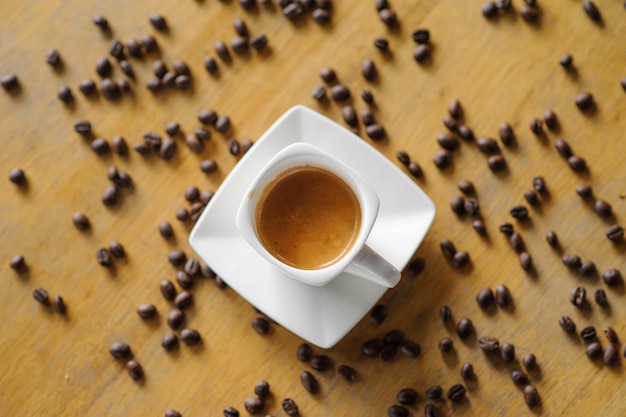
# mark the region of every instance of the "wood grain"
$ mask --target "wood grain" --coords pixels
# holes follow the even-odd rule
[[[378,18],[373,1],[334,1],[331,24],[320,26],[309,15],[292,23],[274,6],[245,11],[236,0],[111,2],[8,0],[0,2],[0,74],[17,73],[21,87],[19,93],[0,93],[0,171],[6,176],[0,187],[0,238],[2,255],[0,305],[0,416],[88,415],[93,416],[162,415],[172,407],[186,416],[221,415],[224,407],[234,406],[247,416],[243,404],[260,378],[269,381],[272,393],[266,407],[267,414],[285,416],[279,404],[284,397],[294,397],[303,416],[385,416],[400,389],[413,386],[422,396],[410,415],[423,415],[426,388],[436,384],[446,389],[462,380],[458,372],[465,362],[473,363],[478,379],[465,382],[469,392],[464,403],[436,402],[443,415],[624,415],[624,357],[614,367],[587,358],[581,337],[565,335],[557,323],[562,314],[571,316],[579,328],[595,325],[603,347],[608,343],[601,332],[606,325],[614,328],[622,341],[626,338],[624,286],[607,288],[599,275],[583,277],[562,265],[562,254],[576,254],[595,263],[600,273],[615,267],[626,273],[626,244],[609,242],[603,232],[611,222],[626,226],[626,93],[619,84],[625,73],[626,12],[620,1],[596,0],[604,22],[591,22],[579,1],[539,2],[540,20],[531,25],[519,17],[520,0],[514,1],[514,9],[487,21],[481,14],[482,1],[391,1],[400,23],[390,30]],[[309,96],[325,66],[336,69],[340,82],[352,90],[354,107],[364,109],[359,92],[366,87],[375,95],[374,115],[389,133],[386,140],[371,144],[397,164],[395,153],[402,148],[424,169],[424,177],[415,181],[437,204],[435,224],[414,256],[426,259],[426,269],[418,277],[407,276],[380,301],[390,309],[387,321],[375,327],[366,316],[339,344],[323,353],[333,358],[333,370],[315,373],[322,391],[312,396],[299,383],[299,373],[310,366],[297,360],[294,353],[302,340],[276,325],[263,337],[250,329],[255,310],[232,290],[216,288],[212,280],[197,280],[193,292],[196,302],[187,315],[187,325],[199,330],[205,343],[168,354],[160,347],[171,305],[160,296],[159,281],[174,278],[176,270],[167,262],[167,252],[176,248],[194,256],[186,240],[192,225],[175,220],[176,209],[189,206],[182,195],[190,184],[214,192],[238,161],[228,153],[226,138],[257,139],[279,115],[295,104],[303,104],[341,122],[341,106],[331,102],[320,105]],[[180,137],[174,159],[165,162],[156,155],[97,156],[72,127],[77,119],[90,119],[96,138],[123,135],[132,147],[147,130],[164,134],[165,124],[177,120],[187,134],[200,125],[195,115],[207,107],[231,118],[233,127],[227,136],[216,132],[201,155],[191,153]],[[107,53],[111,39],[139,38],[144,34],[154,34],[161,52],[130,61],[136,71],[131,93],[113,103],[100,96],[86,99],[77,89],[82,78],[98,79],[94,61]],[[450,168],[440,171],[432,163],[449,101],[459,99],[464,109],[463,121],[479,137],[497,137],[500,123],[509,122],[516,133],[517,145],[501,150],[509,165],[506,173],[493,175],[474,143],[462,142]],[[233,19],[244,18],[253,34],[267,34],[269,50],[234,57],[229,65],[220,61],[220,75],[210,77],[203,68],[203,57],[214,54],[214,41],[234,39]],[[361,344],[397,328],[422,346],[420,358],[397,357],[388,363],[361,355]],[[189,63],[193,76],[192,90],[152,93],[145,88],[153,61],[159,57],[169,65],[177,58]],[[471,218],[455,216],[448,207],[462,178],[473,180],[488,235],[482,238],[472,229]],[[541,396],[541,406],[530,410],[509,375],[525,354],[536,353],[540,370],[528,373]],[[537,175],[545,176],[548,190],[526,222],[517,222],[507,213],[512,205],[524,203],[523,195]],[[110,164],[130,174],[134,183],[114,208],[101,203]],[[146,379],[137,384],[107,351],[114,341],[126,341],[145,370]],[[526,274],[497,225],[510,220],[523,237],[536,269]],[[483,355],[475,339],[485,334],[516,345],[517,360],[511,365]],[[481,310],[473,299],[480,289],[505,284],[513,295],[513,308]],[[469,316],[476,326],[476,335],[463,342],[437,315],[443,304],[451,306],[454,321]],[[471,254],[471,267],[456,270],[443,257],[437,245],[446,237]],[[420,65],[413,60],[412,31],[420,26],[431,30],[432,58]],[[115,240],[123,244],[128,255],[109,270],[97,265],[95,251]],[[595,197],[611,203],[614,216],[602,219],[574,191],[583,182],[592,185]],[[558,137],[568,140],[576,154],[585,157],[589,170],[576,174],[553,148]],[[37,286],[64,297],[69,311],[62,316],[34,301],[31,294]],[[530,131],[529,122],[551,108],[558,114],[559,129],[536,138]],[[591,91],[597,105],[594,112],[582,113],[573,103],[577,93]],[[580,285],[587,289],[589,304],[580,310],[569,303],[569,290]],[[145,302],[156,304],[160,318],[146,323],[134,311]],[[368,83],[359,72],[363,59],[373,59],[379,71],[378,79]],[[147,21],[152,11],[166,16],[169,32],[157,33]],[[83,233],[72,226],[72,213],[85,212],[93,227]],[[336,367],[346,363],[359,371],[356,382],[340,380]],[[6,179],[15,166],[25,170],[28,186],[17,187]],[[64,65],[56,71],[44,62],[47,50],[58,48]],[[76,100],[66,106],[55,97],[60,85],[71,86]],[[166,220],[174,224],[175,238],[168,242],[158,234],[158,223]],[[9,268],[10,259],[23,253],[29,269],[19,274]],[[200,160],[214,158],[220,169],[210,176],[199,171]],[[90,21],[93,14],[105,15],[112,27],[106,35]],[[606,289],[610,306],[601,309],[592,299],[596,288]],[[372,46],[376,35],[388,38],[391,52],[382,54]],[[450,336],[456,348],[446,355],[437,350],[438,340]],[[556,251],[544,241],[548,230],[556,230],[562,246]],[[573,55],[575,71],[561,69],[559,59],[565,52]],[[113,78],[124,76],[115,62]]]

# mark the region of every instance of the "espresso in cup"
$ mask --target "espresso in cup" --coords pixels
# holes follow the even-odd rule
[[[341,178],[329,170],[311,165],[301,165],[289,168],[277,175],[262,191],[255,209],[255,222],[258,238],[267,251],[278,260],[295,268],[307,270],[322,269],[339,261],[352,247],[358,237],[361,226],[361,209],[358,198],[350,186]]]

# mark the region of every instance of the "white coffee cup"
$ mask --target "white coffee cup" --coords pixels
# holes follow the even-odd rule
[[[377,217],[379,206],[379,199],[374,189],[354,170],[328,153],[306,143],[296,143],[286,147],[272,158],[259,173],[245,194],[237,212],[236,221],[237,226],[244,239],[260,254],[268,261],[290,276],[304,283],[315,286],[323,286],[344,272],[375,282],[386,287],[392,288],[399,282],[401,274],[396,268],[369,247],[365,243]],[[266,186],[282,173],[291,168],[306,165],[317,167],[327,170],[337,175],[352,189],[358,200],[361,211],[361,221],[358,233],[351,246],[342,257],[330,265],[315,269],[301,269],[285,263],[274,256],[265,248],[258,235],[255,218],[256,205]]]

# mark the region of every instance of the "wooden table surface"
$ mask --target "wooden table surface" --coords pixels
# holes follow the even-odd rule
[[[15,93],[0,92],[1,185],[0,416],[162,416],[170,408],[188,416],[220,416],[229,405],[248,415],[243,405],[259,379],[269,381],[271,392],[263,413],[283,417],[282,398],[294,398],[302,416],[384,416],[401,388],[414,388],[421,396],[409,415],[420,416],[430,401],[446,416],[495,415],[625,415],[623,345],[618,343],[619,362],[611,367],[587,357],[579,330],[594,325],[602,346],[609,345],[602,330],[609,325],[626,342],[626,302],[623,285],[607,287],[601,273],[614,268],[626,273],[626,243],[608,241],[604,232],[611,223],[626,225],[626,94],[619,81],[626,76],[626,11],[621,1],[595,0],[603,19],[599,25],[585,14],[581,1],[539,2],[540,18],[534,25],[520,18],[521,0],[514,0],[512,9],[488,20],[481,15],[482,0],[390,0],[399,22],[393,29],[382,23],[371,0],[334,1],[329,25],[317,24],[309,13],[292,23],[273,5],[245,10],[238,1],[0,1],[0,74],[17,73],[21,88]],[[168,262],[168,253],[176,248],[195,258],[187,239],[193,223],[176,220],[177,209],[190,206],[183,194],[189,185],[215,192],[239,159],[229,153],[226,138],[255,140],[288,108],[301,103],[343,124],[340,103],[317,103],[311,96],[322,68],[334,67],[340,82],[351,90],[356,111],[369,107],[359,97],[365,87],[375,95],[374,115],[387,132],[386,140],[372,142],[359,127],[364,139],[401,168],[395,153],[403,148],[425,173],[416,181],[439,209],[430,231],[414,256],[426,260],[423,273],[404,278],[380,300],[390,313],[384,322],[374,326],[368,315],[331,350],[313,349],[332,358],[332,369],[321,373],[295,357],[301,339],[275,324],[268,335],[257,334],[250,325],[258,313],[231,288],[219,289],[211,279],[195,278],[195,305],[187,312],[187,326],[199,330],[204,344],[166,353],[160,339],[170,331],[165,319],[173,306],[160,295],[160,280],[174,280],[177,269]],[[200,125],[196,114],[205,108],[230,117],[233,129],[222,135],[211,126],[212,139],[201,154],[193,154],[179,135],[176,155],[168,161],[153,155],[96,155],[73,127],[79,118],[91,121],[94,137],[124,136],[132,148],[148,130],[165,136],[165,124],[178,121],[186,135]],[[94,62],[107,54],[111,39],[139,38],[152,33],[161,49],[140,59],[128,58],[137,76],[129,80],[132,90],[116,101],[81,95],[77,86],[85,77],[99,81]],[[507,121],[516,133],[516,146],[500,148],[509,165],[506,173],[493,174],[475,143],[462,141],[450,167],[440,171],[433,163],[449,102],[458,98],[464,110],[462,121],[480,137],[498,138],[499,124]],[[244,19],[252,35],[267,34],[268,50],[234,56],[228,65],[218,58],[219,74],[211,77],[203,67],[204,56],[215,56],[214,41],[231,42],[235,18]],[[396,329],[422,346],[419,358],[399,355],[388,362],[361,354],[362,343]],[[158,56],[169,65],[178,58],[191,66],[192,89],[151,92],[145,86]],[[470,216],[456,216],[449,208],[460,178],[473,181],[487,235],[475,233]],[[541,396],[541,406],[530,408],[509,374],[527,353],[535,353],[539,367],[527,374]],[[109,208],[101,202],[111,164],[130,175],[135,187],[121,190],[120,202]],[[534,261],[534,273],[526,273],[498,226],[510,221],[523,238]],[[474,300],[479,290],[502,284],[510,288],[514,307],[481,309]],[[124,362],[109,356],[109,346],[118,340],[128,343],[146,375],[139,383],[128,376]],[[485,335],[516,345],[516,360],[510,364],[484,354],[476,341]],[[447,388],[461,382],[469,390],[463,403],[426,400],[425,391],[434,384]],[[471,255],[471,266],[455,269],[442,255],[438,243],[446,237]],[[429,28],[433,56],[421,65],[413,59],[413,30]],[[613,216],[602,219],[575,191],[580,184],[591,184],[595,197],[612,204]],[[121,242],[128,254],[111,269],[99,266],[95,253],[113,241]],[[31,294],[38,286],[63,297],[68,308],[65,317],[36,302]],[[576,174],[555,149],[556,138],[562,138],[587,162],[588,170]],[[550,108],[558,115],[559,129],[535,137],[528,125]],[[599,273],[586,277],[568,269],[560,259],[567,253],[595,263]],[[546,179],[547,191],[533,208],[523,197],[538,174]],[[322,386],[315,396],[305,391],[298,377],[303,370],[311,370]],[[453,327],[463,316],[472,319],[476,329],[474,336],[461,341]],[[574,98],[584,91],[592,93],[597,107],[592,112],[580,112]],[[577,286],[586,287],[588,303],[581,309],[569,303],[570,291]],[[159,318],[143,321],[135,311],[141,303],[154,303]],[[170,30],[160,33],[148,23],[152,11],[165,15]],[[379,71],[373,83],[361,75],[361,62],[371,58]],[[519,203],[529,207],[529,221],[513,220],[508,210]],[[559,317],[566,315],[576,321],[577,333],[570,337],[559,326]],[[82,232],[71,224],[74,212],[84,212],[92,226]],[[55,69],[45,63],[46,52],[54,47],[60,52],[63,65]],[[57,99],[57,89],[64,84],[72,89],[75,100],[68,106]],[[336,369],[344,363],[359,372],[353,383],[340,378]],[[7,179],[16,166],[24,170],[28,184],[18,187]],[[164,220],[173,224],[175,238],[162,239],[156,226]],[[219,171],[207,175],[199,169],[201,159],[217,160]],[[91,22],[95,13],[107,17],[112,31],[105,33]],[[25,257],[27,270],[17,273],[8,265],[18,253]],[[468,362],[474,365],[476,379],[463,382],[459,369]],[[376,36],[388,38],[391,51],[383,54],[372,45]],[[593,299],[596,289],[605,288],[609,305],[601,308]],[[452,324],[443,325],[438,310],[445,304],[452,309]],[[544,236],[552,229],[559,235],[560,249],[551,249]],[[442,354],[437,345],[444,336],[453,339],[454,351]],[[573,56],[573,70],[562,69],[558,59],[567,52]],[[114,79],[125,77],[112,57]]]

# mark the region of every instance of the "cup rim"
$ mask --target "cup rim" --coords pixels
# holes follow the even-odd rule
[[[300,142],[289,145],[272,157],[260,171],[248,188],[239,206],[236,217],[236,225],[245,240],[260,254],[275,266],[294,278],[309,285],[320,286],[324,285],[344,271],[365,244],[378,214],[380,202],[376,192],[357,172],[327,152],[307,143]],[[271,254],[259,240],[254,219],[254,212],[258,198],[265,186],[280,174],[291,167],[305,164],[316,166],[333,172],[345,181],[353,189],[361,207],[361,224],[358,237],[341,259],[325,267],[317,269],[301,269],[285,264]],[[295,161],[303,161],[298,163],[291,163]]]

